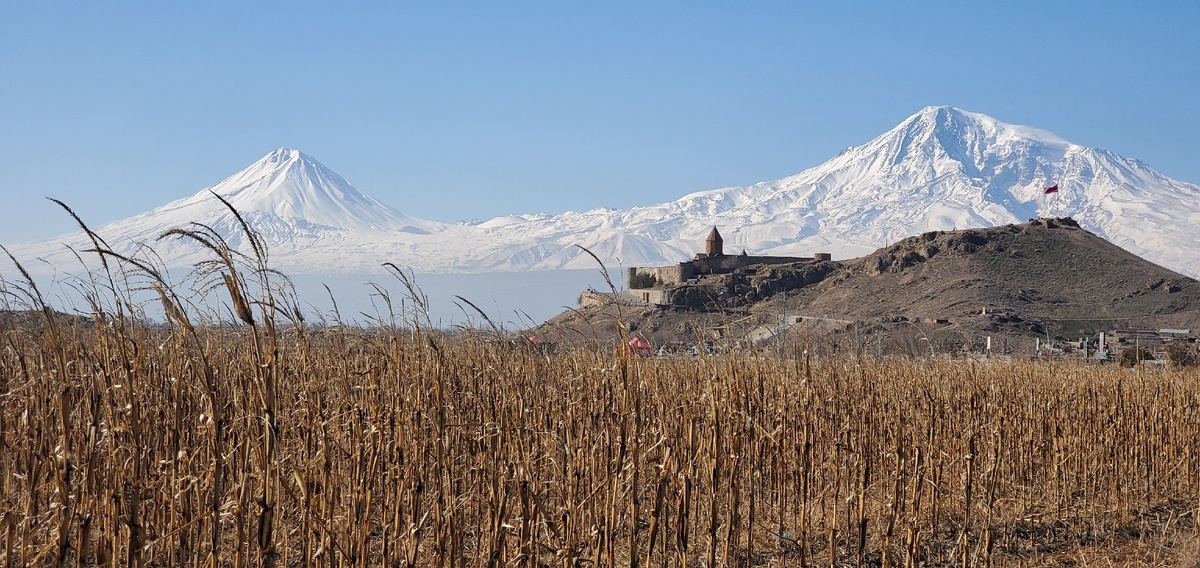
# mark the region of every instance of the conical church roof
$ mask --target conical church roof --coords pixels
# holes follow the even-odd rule
[[[706,255],[710,257],[719,256],[723,256],[723,240],[715,225],[706,239]]]

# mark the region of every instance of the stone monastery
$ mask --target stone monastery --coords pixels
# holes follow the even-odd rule
[[[696,254],[694,259],[669,266],[653,267],[629,267],[626,274],[626,294],[636,300],[654,305],[671,305],[676,303],[675,296],[679,289],[697,282],[700,278],[712,275],[739,273],[752,266],[791,264],[831,261],[830,253],[817,253],[812,257],[785,257],[748,255],[744,252],[739,255],[725,255],[723,249],[723,239],[715,226],[706,238],[706,252]]]

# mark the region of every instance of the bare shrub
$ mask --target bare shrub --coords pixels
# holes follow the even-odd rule
[[[1181,367],[1194,367],[1200,364],[1200,358],[1194,345],[1180,341],[1174,341],[1164,345],[1164,351],[1169,362],[1173,365]]]
[[[1117,363],[1123,367],[1132,367],[1137,365],[1143,361],[1151,361],[1155,359],[1154,355],[1148,349],[1141,347],[1132,347],[1122,350],[1117,358]]]

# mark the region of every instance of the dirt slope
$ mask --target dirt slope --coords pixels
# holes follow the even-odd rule
[[[793,298],[773,298],[758,308],[797,310],[818,314],[836,314],[846,319],[875,319],[895,314],[912,319],[933,318],[961,319],[989,312],[1043,322],[1095,322],[1099,326],[1136,326],[1185,327],[1200,321],[1200,282],[1161,267],[1132,254],[1077,226],[1071,219],[1041,219],[1027,223],[993,228],[929,233],[903,240],[868,256],[843,263],[842,269],[815,285],[800,290]]]

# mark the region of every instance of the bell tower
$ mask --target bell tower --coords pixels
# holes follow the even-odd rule
[[[715,226],[706,238],[706,256],[709,257],[723,256],[723,239]]]

